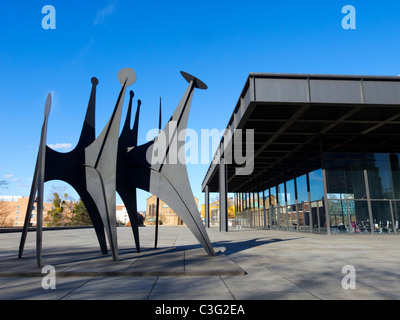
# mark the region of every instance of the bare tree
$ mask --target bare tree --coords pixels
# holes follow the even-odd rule
[[[5,201],[0,200],[0,227],[4,227],[5,226],[5,222],[7,218],[13,211],[13,207],[9,205],[9,203]]]
[[[47,201],[49,202],[53,202],[54,198],[54,194],[56,193],[65,200],[69,200],[73,201],[75,200],[70,194],[69,189],[69,185],[63,184],[59,184],[61,185],[53,185],[51,186],[51,190],[49,191],[49,195]]]

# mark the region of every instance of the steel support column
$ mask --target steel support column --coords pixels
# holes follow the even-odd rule
[[[266,210],[266,206],[265,191],[263,191],[263,206],[264,222],[264,229],[267,229],[267,221]]]
[[[210,226],[210,213],[209,209],[210,205],[209,200],[209,187],[207,184],[205,187],[205,224],[206,228],[209,228]]]
[[[366,169],[364,169],[364,180],[366,192],[367,201],[369,217],[370,223],[371,233],[373,236],[374,232],[374,223],[373,218],[371,201],[369,185],[368,174],[368,170]]]
[[[324,189],[324,201],[325,213],[326,221],[327,235],[331,235],[330,224],[330,219],[328,203],[327,194],[327,185],[326,170],[322,168],[323,191]]]
[[[307,192],[309,207],[309,218],[310,228],[310,232],[313,233],[313,220],[312,213],[311,200],[310,187],[310,183],[309,174],[308,171],[306,175],[307,187]],[[304,207],[303,210],[304,212]]]
[[[226,168],[225,159],[221,157],[220,162],[219,169],[219,189],[220,197],[219,195],[220,219],[220,231],[223,232],[227,232],[228,230],[228,220],[227,199],[227,185]]]
[[[297,178],[294,178],[295,197],[295,201],[296,215],[296,226],[298,233],[300,230],[299,218],[298,201],[298,197],[297,182]]]

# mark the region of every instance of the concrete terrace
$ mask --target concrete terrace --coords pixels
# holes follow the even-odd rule
[[[35,250],[35,232],[29,232],[23,258],[17,259],[20,233],[0,233],[0,300],[7,300],[202,300],[395,300],[400,299],[400,239],[399,235],[325,235],[291,232],[244,229],[221,233],[218,228],[207,229],[217,255],[209,258],[187,228],[161,226],[159,230],[158,249],[154,250],[154,227],[140,227],[142,253],[136,253],[131,228],[118,228],[118,235],[120,262],[113,262],[111,255],[101,255],[93,229],[45,231],[43,235],[43,264],[55,266],[56,272],[56,290],[43,290],[41,283],[44,276],[36,265]],[[356,271],[356,290],[346,290],[342,288],[342,279],[346,274],[341,271],[344,265],[353,265]]]

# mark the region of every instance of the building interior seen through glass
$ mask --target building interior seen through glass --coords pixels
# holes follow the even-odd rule
[[[332,227],[352,232],[377,232],[381,233],[386,232],[392,232],[398,229],[400,202],[399,154],[375,153],[372,154],[348,154],[344,155],[330,154],[325,154],[325,165],[327,172],[327,191],[329,215]]]
[[[237,210],[236,223],[254,228],[278,229],[296,231],[309,231],[325,233],[329,227],[330,233],[389,233],[398,232],[400,209],[400,185],[399,154],[379,153],[347,154],[324,153],[323,160],[323,168],[295,178],[268,189],[261,193],[248,193],[237,195],[236,200]],[[327,215],[324,208],[328,208]]]

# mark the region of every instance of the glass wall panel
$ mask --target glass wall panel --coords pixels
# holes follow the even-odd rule
[[[391,178],[390,162],[389,159],[389,154],[377,153],[378,154],[368,155],[366,165],[368,171],[368,175],[370,186],[370,193],[372,199],[390,199],[394,197]]]
[[[303,203],[299,203],[297,207],[298,207],[298,214],[297,227],[298,227],[300,231],[304,231],[304,201]]]
[[[395,232],[399,232],[398,230],[400,226],[400,201],[392,201],[393,214],[394,226],[394,230]]]
[[[294,180],[291,180],[286,183],[287,191],[287,201],[289,205],[295,204],[295,191]]]
[[[247,205],[248,211],[252,211],[250,223],[253,227],[292,230],[309,231],[312,227],[314,232],[326,232],[327,223],[325,213],[328,209],[331,228],[331,232],[368,233],[384,233],[397,232],[400,224],[400,173],[399,154],[380,153],[376,154],[342,154],[324,153],[324,168],[326,169],[327,199],[325,204],[322,174],[322,168],[309,173],[310,194],[307,193],[307,175],[302,175],[265,191],[265,205],[267,214],[264,219],[264,215],[262,194],[245,194],[250,198]],[[365,187],[365,171],[368,177],[370,199],[368,199]],[[372,215],[372,221],[370,221],[370,211]],[[372,204],[370,210],[368,204]],[[295,193],[297,189],[297,200]]]
[[[305,229],[305,218],[306,214],[305,212],[306,210],[308,215],[308,205],[307,180],[306,175],[302,175],[296,179],[297,185],[298,201],[299,205],[298,212],[299,217],[298,219],[298,223],[300,230],[304,231]]]
[[[296,230],[294,222],[296,221],[296,210],[295,205],[289,205],[287,206],[288,218],[288,229],[289,231],[293,231]]]
[[[268,189],[266,190],[265,191],[265,207],[267,208],[266,217],[266,228],[269,229],[271,228],[271,207],[270,202],[271,196],[269,192],[270,190]]]
[[[284,183],[283,183],[279,185],[278,188],[279,204],[281,205],[285,204],[285,192]]]
[[[391,170],[391,175],[393,188],[394,196],[395,199],[400,199],[400,154],[391,154],[389,158]]]
[[[356,220],[357,222],[356,216],[355,201],[350,199],[347,199],[346,204],[349,221],[349,225],[347,227],[349,232],[354,233],[356,229]]]
[[[249,211],[251,211],[252,213],[253,209],[253,195],[252,193],[248,193],[248,205]]]
[[[347,219],[346,211],[344,210],[345,202],[340,199],[332,198],[328,200],[328,207],[330,218],[330,224],[332,231],[337,232],[341,232],[343,231],[345,222]]]
[[[298,201],[299,203],[308,201],[307,186],[307,182],[306,175],[302,175],[304,176],[301,176],[296,179],[297,183]]]
[[[389,201],[373,201],[371,202],[374,227],[374,231],[380,233],[387,233],[389,232],[389,228],[393,230],[392,215],[391,209]]]
[[[324,194],[322,176],[322,168],[318,170],[314,171],[309,174],[310,184],[311,201],[321,200],[323,198]]]
[[[266,194],[265,192],[263,193],[264,192],[260,192],[258,193],[259,197],[259,206],[260,208],[264,208],[265,203],[264,202],[264,194]]]
[[[356,222],[354,226],[354,232],[357,233],[367,233],[371,232],[371,227],[369,219],[368,205],[367,201],[354,201],[355,222]]]
[[[296,211],[295,202],[296,204],[295,197],[295,187],[294,180],[291,180],[286,183],[287,195],[287,223],[286,221],[288,230],[295,230],[295,226],[294,223],[296,220]]]
[[[327,182],[327,193],[332,194],[341,195],[346,194],[355,199],[366,199],[366,195],[364,179],[364,155],[360,154],[325,154],[324,159],[326,168]]]
[[[311,210],[313,218],[313,222],[314,232],[319,232],[326,231],[326,220],[324,206],[324,201],[320,200],[318,201],[312,201],[311,204]]]
[[[274,187],[270,189],[270,194],[271,206],[269,211],[270,215],[270,222],[272,230],[277,228],[277,212],[276,208],[278,201],[277,203],[276,194],[276,187]]]
[[[286,198],[284,182],[278,186],[279,205],[278,210],[278,223],[279,229],[285,229],[286,225],[286,206],[285,208]]]
[[[346,232],[353,232],[356,228],[355,202],[350,195],[347,194],[342,197],[336,197],[336,194],[328,194],[328,204],[330,219],[331,228],[333,232],[339,232],[341,233]],[[365,209],[363,206],[361,209]]]
[[[280,217],[280,229],[285,230],[287,230],[288,225],[287,224],[287,215],[288,215],[287,211],[287,207],[285,205],[281,205],[280,208],[280,213],[279,211]]]

